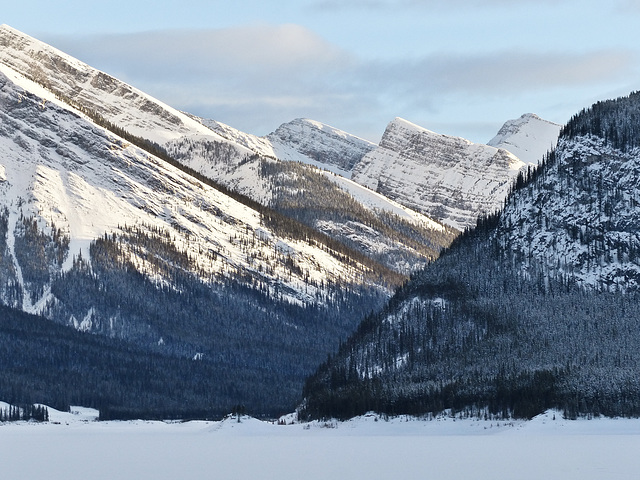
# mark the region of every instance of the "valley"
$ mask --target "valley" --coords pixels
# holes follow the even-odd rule
[[[467,419],[484,410],[499,418],[532,418],[552,408],[568,419],[585,415],[638,416],[640,409],[637,381],[638,267],[638,94],[598,103],[578,113],[563,127],[528,113],[507,122],[487,145],[437,133],[398,117],[389,122],[378,145],[318,121],[299,117],[260,137],[180,111],[115,78],[4,24],[0,29],[0,317],[0,399],[14,403],[45,403],[61,410],[79,404],[96,409],[103,418],[198,418],[218,416],[236,407],[260,417],[277,417],[299,407],[302,419],[349,418],[373,411],[388,415],[437,413],[453,408]]]

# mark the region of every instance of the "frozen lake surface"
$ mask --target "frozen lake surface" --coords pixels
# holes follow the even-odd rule
[[[234,419],[212,422],[167,423],[161,422],[96,422],[95,411],[73,407],[71,414],[50,410],[51,422],[44,424],[28,423],[0,424],[0,466],[2,478],[28,480],[103,480],[277,479],[284,480],[347,479],[351,480],[426,479],[527,479],[566,480],[637,479],[640,471],[640,419],[563,420],[560,413],[548,412],[528,422],[483,421],[446,418],[431,421],[397,418],[388,421],[374,416],[366,416],[347,422],[277,425],[245,417],[239,423]]]

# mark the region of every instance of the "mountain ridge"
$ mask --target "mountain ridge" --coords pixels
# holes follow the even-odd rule
[[[500,208],[513,180],[524,166],[523,162],[505,150],[474,143],[461,138],[438,134],[400,118],[395,118],[387,127],[378,148],[366,155],[353,171],[353,179],[357,182],[426,214],[439,219],[460,230],[475,224],[477,218],[483,214],[490,213]]]

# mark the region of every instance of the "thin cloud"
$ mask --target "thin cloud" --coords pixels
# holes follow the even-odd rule
[[[178,108],[221,121],[251,133],[267,134],[280,124],[298,117],[308,117],[329,123],[372,140],[394,116],[406,116],[415,120],[440,113],[446,104],[460,103],[460,98],[473,98],[477,102],[491,102],[507,94],[521,97],[534,94],[544,96],[546,90],[573,89],[634,76],[633,68],[637,60],[630,52],[607,50],[577,54],[507,51],[477,55],[444,54],[424,56],[416,60],[363,61],[338,48],[307,29],[294,25],[255,25],[221,30],[153,32],[137,34],[58,39],[56,45],[90,64],[119,77]],[[534,105],[524,111],[537,109]]]
[[[625,13],[640,13],[640,0],[622,0],[619,5],[620,5],[620,10]]]
[[[175,76],[204,76],[230,69],[239,69],[245,71],[258,70],[266,72],[307,68],[321,68],[327,64],[344,62],[347,55],[309,30],[297,25],[254,25],[217,30],[160,31],[131,34],[88,36],[80,38],[60,37],[54,40],[62,49],[82,58],[96,59],[108,65],[126,65],[127,70],[139,75],[154,75],[161,74]]]
[[[401,84],[405,84],[410,91],[421,91],[427,88],[434,93],[456,94],[460,93],[479,95],[497,92],[532,91],[577,85],[585,85],[621,77],[630,72],[634,63],[634,57],[630,52],[616,51],[600,51],[583,54],[522,52],[509,51],[481,55],[467,56],[453,55],[449,56],[441,55],[426,57],[416,62],[400,62],[395,65],[391,64],[374,66],[382,74],[393,71],[393,79]]]

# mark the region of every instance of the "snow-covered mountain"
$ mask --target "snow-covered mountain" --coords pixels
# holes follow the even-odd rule
[[[8,26],[1,26],[0,31],[0,65],[40,85],[49,96],[98,116],[127,133],[153,143],[169,153],[190,169],[251,198],[262,205],[282,204],[282,196],[303,189],[294,183],[298,172],[283,173],[282,168],[298,169],[294,166],[277,168],[277,174],[270,165],[277,159],[314,163],[335,170],[346,162],[352,163],[368,149],[374,147],[370,143],[329,126],[308,120],[299,120],[283,126],[266,139],[241,132],[219,122],[203,120],[178,111],[134,88]],[[336,179],[331,196],[346,198],[342,203],[356,204],[357,217],[344,220],[358,224],[349,226],[333,218],[331,226],[325,222],[305,222],[311,227],[362,250],[367,255],[383,260],[388,267],[403,273],[409,273],[437,256],[439,250],[450,242],[455,234],[425,216],[375,194],[369,194],[355,184],[327,175],[310,167],[303,171],[308,183]],[[409,222],[427,238],[428,250],[407,246],[406,241],[385,235],[364,216],[375,216],[378,223],[387,222],[389,216],[399,216],[397,222]],[[323,196],[314,196],[317,191],[306,186],[305,200],[318,212],[326,202],[327,188],[321,189]],[[278,188],[284,179],[287,183],[287,189]]]
[[[374,409],[389,413],[426,413],[451,408],[473,415],[483,411],[509,416],[531,417],[550,407],[559,408],[568,419],[581,415],[640,416],[640,386],[636,380],[640,362],[640,183],[640,92],[625,97],[598,103],[574,116],[563,128],[555,150],[546,155],[539,168],[519,177],[502,211],[482,219],[477,228],[461,234],[448,251],[404,286],[378,314],[364,322],[353,337],[307,383],[304,407],[310,416],[349,416]]]
[[[442,247],[446,247],[457,233],[425,215],[362,186],[337,173],[349,174],[336,167],[340,159],[351,158],[351,163],[372,146],[365,141],[329,126],[308,120],[295,121],[278,128],[279,135],[273,134],[267,137],[257,137],[212,120],[197,119],[224,137],[252,150],[254,154],[237,162],[232,157],[219,154],[218,144],[205,137],[185,138],[170,141],[165,146],[168,153],[182,163],[238,192],[293,217],[309,226],[362,252],[392,269],[406,274],[415,271],[437,256]]]
[[[362,158],[366,154],[377,146],[373,143],[322,123],[307,119],[298,119],[282,125],[267,137],[274,146],[274,150],[279,158],[313,164],[320,167],[325,168],[348,178],[353,168]]]
[[[502,205],[513,180],[524,165],[517,157],[504,150],[470,142],[461,138],[438,134],[396,117],[387,127],[379,146],[368,154],[355,166],[352,175],[354,181],[421,212],[459,229],[474,225],[478,216],[498,210]]]
[[[389,124],[378,147],[364,156],[354,167],[351,177],[354,181],[378,192],[404,205],[461,230],[475,225],[477,219],[480,215],[493,213],[501,208],[513,181],[521,170],[525,170],[528,165],[537,165],[545,153],[555,146],[560,126],[531,114],[525,114],[519,119],[506,122],[497,135],[488,145],[475,144],[464,139],[435,133],[399,118]]]
[[[274,132],[265,137],[260,137],[243,132],[215,120],[192,117],[222,136],[243,146],[264,157],[301,163],[314,166],[322,170],[323,174],[369,209],[391,213],[415,223],[422,223],[435,230],[442,230],[442,226],[427,216],[400,204],[351,180],[352,169],[366,154],[376,148],[375,144],[325,124],[307,119],[298,119],[282,125]],[[257,191],[258,180],[254,177],[247,183],[246,178],[251,176],[241,164],[235,168],[230,168],[223,177],[233,187],[260,201],[267,203],[273,199],[273,190]]]
[[[241,157],[247,154],[250,150],[227,141],[197,121],[137,89],[66,54],[36,39],[5,25],[0,25],[0,65],[20,74],[24,77],[44,87],[49,92],[79,106],[93,110],[107,120],[132,134],[162,145],[168,141],[186,136],[204,135],[228,145],[234,156]]]
[[[377,147],[373,143],[323,123],[308,119],[297,119],[281,125],[278,129],[265,137],[260,137],[242,132],[215,120],[198,119],[204,124],[222,136],[244,146],[261,155],[273,157],[283,160],[299,162],[312,165],[338,174],[346,178],[350,177],[352,168],[367,153]]]
[[[640,129],[634,117],[640,113],[640,96],[636,95],[599,104],[577,116],[569,122],[554,151],[546,160],[542,172],[529,180],[530,185],[511,198],[503,213],[496,236],[505,248],[543,271],[547,280],[562,278],[588,289],[608,291],[637,291],[640,287],[640,267],[636,252],[640,251],[640,184],[640,146],[635,138]],[[530,275],[532,267],[524,270],[522,275]]]
[[[561,127],[562,126],[543,119],[533,113],[527,113],[517,119],[508,121],[504,124],[495,137],[486,144],[496,148],[501,148],[507,150],[516,156],[526,164],[531,165],[538,165],[545,154],[550,151],[556,146]]]
[[[172,237],[172,243],[194,259],[200,276],[204,278],[214,277],[235,270],[270,284],[282,283],[298,300],[315,299],[316,290],[308,291],[308,277],[326,282],[349,283],[362,273],[337,262],[324,249],[293,239],[285,239],[261,223],[260,212],[241,203],[94,124],[77,111],[59,104],[37,86],[15,74],[11,82],[4,74],[0,78],[2,107],[2,134],[0,138],[1,172],[1,201],[7,216],[7,244],[17,276],[25,292],[24,310],[34,311],[35,305],[29,301],[30,293],[36,303],[42,300],[34,291],[29,280],[23,278],[21,264],[15,252],[15,244],[22,231],[25,218],[34,218],[42,235],[53,236],[56,229],[69,241],[68,252],[61,252],[62,261],[56,266],[60,272],[71,268],[73,258],[88,254],[91,242],[105,235],[121,231],[125,226],[142,228],[149,233],[159,229]],[[131,252],[131,259],[144,273],[148,267],[144,259]],[[284,263],[294,258],[300,273],[291,273]],[[251,238],[250,252],[242,243]],[[35,96],[30,90],[40,91],[44,97]],[[308,294],[298,295],[307,289]]]
[[[40,315],[73,328],[135,343],[137,354],[161,355],[169,373],[185,358],[203,363],[202,371],[217,371],[208,403],[224,408],[235,403],[247,403],[263,411],[291,407],[304,377],[355,326],[364,312],[376,307],[404,277],[350,247],[268,207],[226,189],[199,172],[167,156],[171,142],[183,141],[211,147],[206,158],[224,166],[253,165],[255,151],[222,137],[192,118],[129,86],[11,28],[1,26],[0,37],[0,304]],[[356,230],[359,238],[377,238],[381,233]],[[416,247],[399,244],[392,248],[417,252]],[[262,166],[292,163],[266,159]],[[131,352],[130,347],[111,346]],[[386,243],[375,241],[374,249]]]

